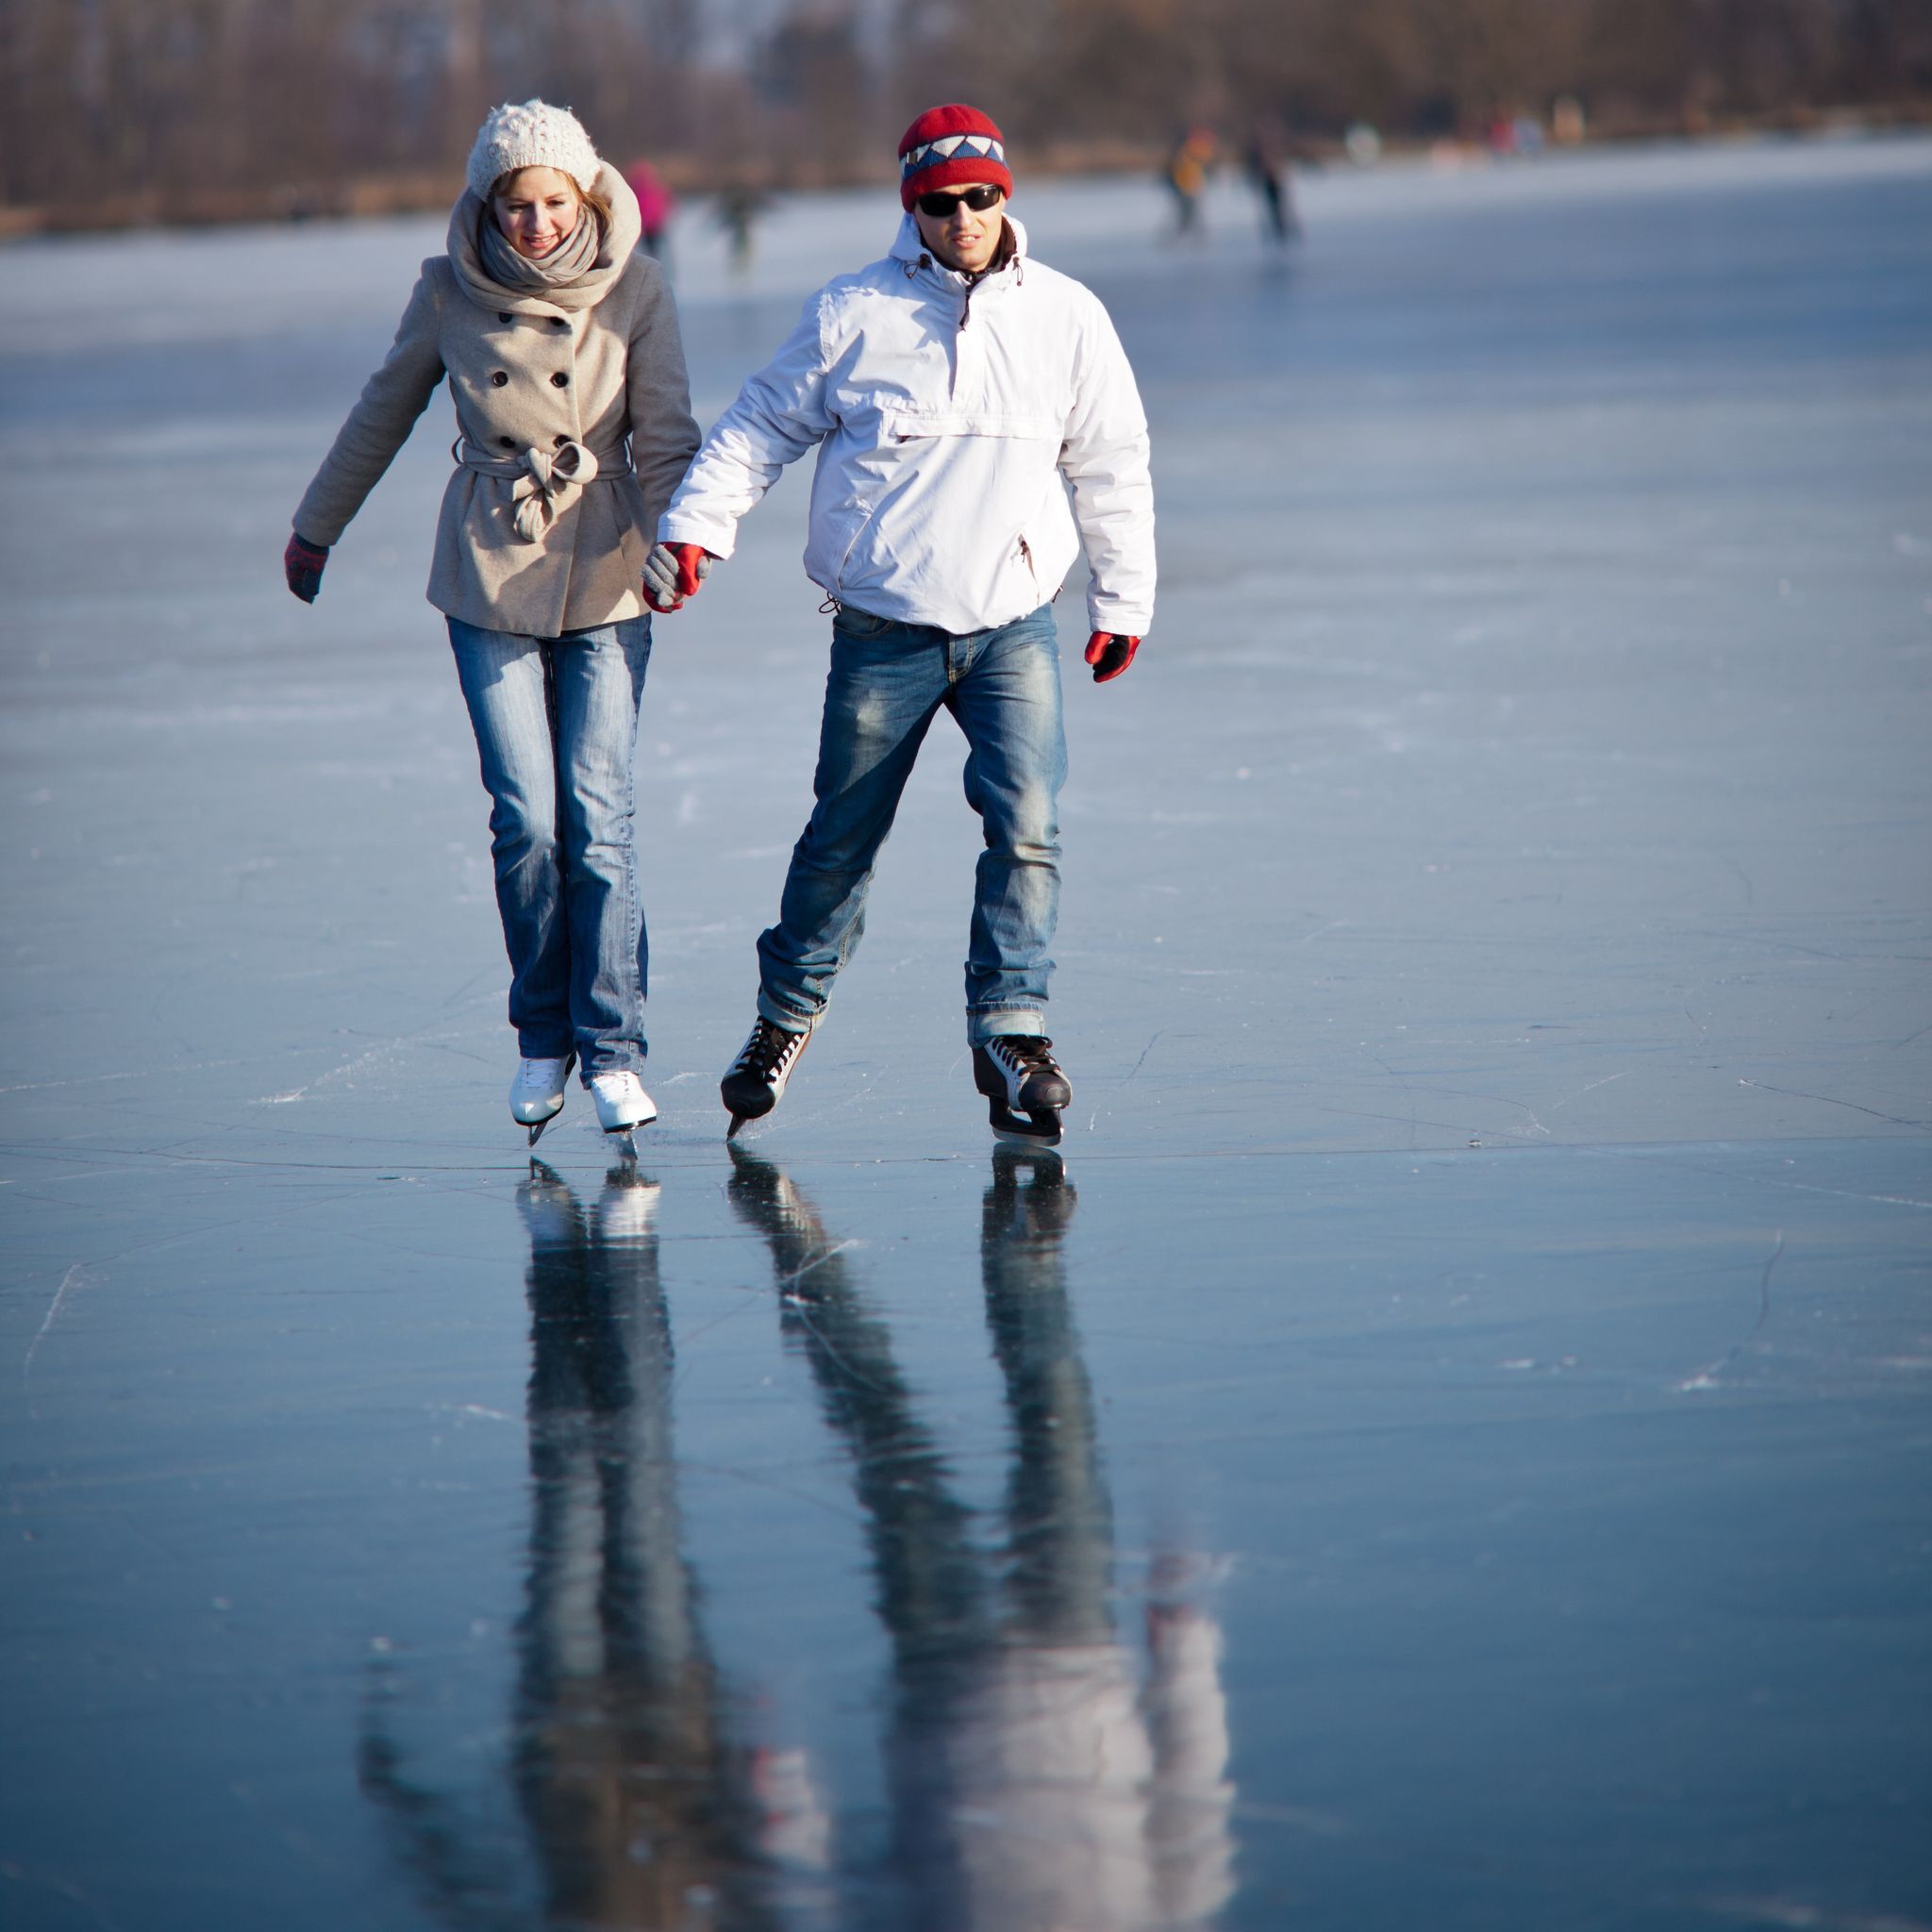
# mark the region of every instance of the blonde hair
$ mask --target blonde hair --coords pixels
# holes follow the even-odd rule
[[[608,236],[612,222],[612,206],[608,197],[597,188],[586,189],[572,175],[561,170],[551,170],[561,175],[571,187],[578,208],[590,211],[598,224],[600,235]],[[487,201],[491,206],[506,194],[508,184],[519,175],[538,163],[533,163],[507,171],[491,183]]]

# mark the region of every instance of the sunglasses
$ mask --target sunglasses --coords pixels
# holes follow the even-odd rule
[[[941,219],[950,217],[960,205],[975,212],[984,212],[994,207],[1004,196],[1005,191],[997,185],[989,184],[973,187],[959,193],[936,192],[924,193],[916,197],[916,207],[928,217]]]

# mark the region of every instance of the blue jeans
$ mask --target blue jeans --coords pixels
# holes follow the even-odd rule
[[[482,781],[491,799],[491,830],[496,897],[512,974],[508,1011],[523,1055],[535,1058],[578,1057],[582,1079],[602,1071],[643,1069],[647,948],[633,846],[635,742],[651,642],[648,616],[545,640],[490,630],[449,618],[448,626],[459,679],[479,749]]]
[[[958,635],[842,608],[835,621],[811,816],[794,849],[776,924],[759,936],[760,1014],[792,1030],[814,1022],[862,934],[864,900],[874,865],[929,725],[941,706],[951,712],[966,737],[965,796],[983,822],[985,847],[978,860],[965,977],[968,1038],[974,1044],[1000,1034],[1041,1034],[1059,892],[1057,802],[1066,773],[1058,641],[1050,605],[998,628]]]

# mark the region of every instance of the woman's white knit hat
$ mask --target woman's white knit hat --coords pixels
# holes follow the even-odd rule
[[[569,109],[534,99],[521,104],[504,104],[492,109],[480,127],[467,165],[467,185],[481,199],[487,199],[493,184],[506,174],[531,166],[551,168],[570,175],[583,191],[593,189],[601,163],[585,129]]]

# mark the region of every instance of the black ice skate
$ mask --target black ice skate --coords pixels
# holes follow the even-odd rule
[[[726,1140],[734,1138],[746,1120],[762,1118],[775,1108],[810,1037],[810,1029],[790,1032],[760,1016],[721,1083],[721,1098],[731,1118]]]
[[[1071,1086],[1052,1056],[1050,1039],[1034,1035],[1004,1035],[973,1049],[976,1091],[988,1097],[991,1126],[997,1138],[1016,1145],[1056,1147],[1061,1137],[1061,1113],[1071,1101]]]

